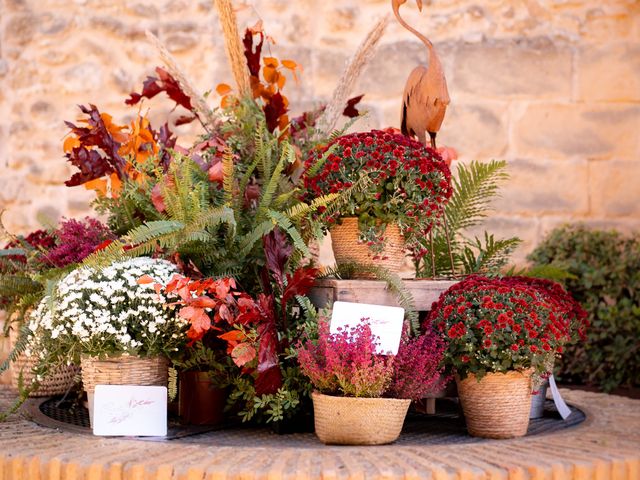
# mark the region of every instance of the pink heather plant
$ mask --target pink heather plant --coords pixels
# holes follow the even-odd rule
[[[430,393],[437,391],[443,388],[448,379],[442,375],[444,369],[442,361],[446,346],[441,337],[430,331],[418,337],[403,340],[394,361],[394,373],[392,382],[385,396],[396,398],[407,398],[416,400],[428,397]]]
[[[367,322],[363,322],[359,325],[349,330],[334,334],[329,334],[329,323],[320,321],[319,327],[317,344],[310,340],[298,347],[298,361],[304,374],[309,377],[315,388],[321,392],[332,395],[355,397],[381,397],[391,383],[393,372],[393,357],[376,354],[377,338],[373,335]]]
[[[444,382],[440,365],[445,348],[443,341],[436,335],[429,333],[413,339],[404,339],[396,356],[376,354],[378,338],[373,335],[367,321],[364,318],[361,324],[349,330],[334,334],[329,334],[329,324],[325,321],[319,322],[318,341],[308,340],[298,346],[298,359],[302,372],[308,377],[315,388],[323,394],[354,397],[385,397],[419,399],[440,388]]]
[[[113,240],[116,236],[109,230],[110,229],[95,218],[86,217],[82,222],[74,219],[64,220],[53,234],[56,238],[56,245],[43,257],[42,261],[54,267],[61,268],[74,263],[79,263],[95,251],[97,247],[107,240]]]

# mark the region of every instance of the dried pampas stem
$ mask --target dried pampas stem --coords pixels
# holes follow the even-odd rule
[[[241,97],[249,96],[251,92],[249,71],[245,61],[244,50],[239,35],[236,16],[232,5],[231,0],[215,0],[215,4],[219,17],[223,32],[228,60],[234,76],[239,93]]]
[[[334,91],[332,98],[318,122],[320,133],[328,134],[332,132],[341,114],[345,107],[349,96],[357,80],[369,61],[372,57],[376,47],[383,35],[390,18],[389,14],[378,21],[361,44],[356,52],[347,65]]]
[[[178,65],[176,60],[161,41],[151,32],[147,30],[146,35],[149,40],[155,47],[158,51],[161,58],[170,74],[177,80],[184,91],[191,99],[197,117],[201,122],[206,130],[210,132],[216,129],[217,125],[219,124],[219,120],[208,106],[204,97],[188,79],[184,72]]]

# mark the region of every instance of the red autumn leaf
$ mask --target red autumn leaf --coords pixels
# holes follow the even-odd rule
[[[208,177],[211,182],[223,183],[224,179],[223,168],[222,161],[219,160],[214,162],[211,166],[208,171]]]
[[[246,339],[247,338],[245,334],[240,330],[233,330],[229,331],[217,337],[228,342],[240,342]]]
[[[177,126],[188,124],[192,122],[196,119],[196,116],[192,115],[182,115],[175,119],[174,124]]]
[[[97,252],[103,250],[109,246],[113,241],[112,239],[109,239],[105,240],[97,246],[95,247],[94,252]]]
[[[204,296],[200,296],[190,301],[188,305],[199,308],[213,308],[217,305],[216,301],[208,297]]]
[[[189,306],[180,309],[179,316],[189,321],[191,325],[190,331],[195,333],[201,336],[208,331],[211,326],[211,322],[209,317],[202,307],[200,308]]]
[[[154,283],[155,281],[153,278],[148,275],[144,275],[138,279],[137,282],[140,285],[144,285]]]
[[[190,97],[183,91],[178,81],[165,70],[159,66],[155,68],[158,78],[150,76],[143,82],[143,91],[139,94],[134,92],[130,94],[130,98],[124,102],[128,105],[134,105],[140,102],[144,98],[150,99],[162,92],[165,92],[169,98],[179,105],[190,111],[193,110]]]
[[[263,109],[265,115],[267,126],[270,132],[273,132],[280,124],[280,117],[284,116],[288,111],[284,97],[278,92],[277,92],[268,100]]]
[[[278,340],[273,297],[262,294],[258,296],[258,302],[261,312],[262,320],[257,329],[259,341],[257,376],[255,382],[256,395],[260,395],[275,393],[282,386],[282,376],[279,365],[278,354],[279,347]]]
[[[254,49],[253,40],[253,34],[250,29],[246,29],[244,39],[243,37],[244,53],[249,71],[252,76],[258,77],[260,69],[260,63],[261,53],[264,41],[264,35],[261,31],[256,33],[260,36],[260,40]]]
[[[343,115],[352,118],[358,117],[360,114],[356,107],[363,98],[364,94],[357,96],[352,98],[347,101],[347,104],[343,112]]]
[[[292,276],[287,273],[287,285],[283,293],[281,302],[283,306],[286,306],[287,302],[294,297],[300,295],[306,295],[313,286],[314,286],[315,280],[319,273],[319,269],[311,267],[303,267],[296,270]]]
[[[255,359],[256,355],[256,351],[254,347],[250,344],[245,342],[246,343],[240,343],[235,346],[232,351],[231,354],[233,361],[238,367],[241,367]]]
[[[86,121],[88,127],[79,127],[70,122],[65,122],[77,139],[79,146],[74,147],[65,155],[68,161],[79,169],[70,179],[64,183],[68,186],[74,186],[81,185],[89,181],[97,179],[112,173],[117,173],[119,179],[127,178],[124,169],[126,162],[119,153],[121,143],[116,140],[104,121],[103,117],[95,105],[90,104],[88,108],[82,105],[79,106],[80,110],[89,117]]]
[[[226,304],[222,304],[219,308],[217,313],[218,313],[219,318],[227,322],[230,322],[233,318],[233,316],[229,310],[229,309]]]
[[[223,96],[227,95],[232,92],[232,87],[227,84],[223,83],[221,83],[217,85],[216,89],[216,93],[221,96]]]
[[[284,273],[286,264],[293,251],[293,247],[284,233],[278,228],[274,228],[269,234],[263,237],[263,244],[266,260],[266,266],[281,289],[284,283]]]
[[[162,193],[162,187],[161,183],[157,183],[153,188],[151,192],[151,199],[152,203],[158,212],[162,213],[166,211],[166,207]]]

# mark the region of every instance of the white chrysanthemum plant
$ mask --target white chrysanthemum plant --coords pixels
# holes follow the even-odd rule
[[[35,339],[31,346],[32,353],[55,363],[64,357],[69,362],[78,360],[81,355],[101,358],[126,354],[142,357],[169,356],[180,349],[188,341],[185,334],[189,324],[177,315],[177,310],[166,296],[155,290],[154,284],[166,284],[178,272],[175,266],[168,261],[146,257],[138,257],[114,263],[103,269],[83,267],[73,271],[60,281],[51,296],[45,297],[31,316],[29,327]]]

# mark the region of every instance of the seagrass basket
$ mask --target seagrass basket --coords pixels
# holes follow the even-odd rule
[[[96,385],[130,385],[153,386],[166,386],[168,382],[168,360],[163,357],[144,358],[126,355],[99,359],[86,356],[81,356],[82,378],[84,389],[87,393],[94,393]]]
[[[103,359],[99,359],[86,356],[81,356],[82,380],[84,389],[87,393],[90,420],[93,424],[93,397],[96,385],[128,385],[151,386],[168,386],[168,360],[163,357],[140,358],[136,356],[122,355]]]
[[[469,434],[478,437],[501,439],[519,437],[525,435],[528,428],[531,403],[531,378],[533,370],[529,369],[524,371],[511,371],[504,373],[487,373],[479,382],[474,375],[469,375],[463,380],[456,376],[457,387]]]
[[[394,273],[398,273],[402,270],[405,259],[405,241],[398,225],[394,224],[387,224],[384,235],[385,241],[385,250],[380,254],[376,254],[364,243],[359,240],[358,218],[354,217],[342,218],[342,224],[333,226],[330,230],[334,257],[338,265],[352,263],[356,263],[367,266],[378,266],[383,267]],[[374,278],[374,275],[363,272],[354,272],[354,278]],[[374,259],[375,255],[382,258]]]
[[[80,366],[73,365],[61,365],[50,372],[45,378],[41,380],[38,388],[29,394],[29,397],[41,397],[65,394],[71,389],[76,382],[80,371]],[[20,381],[20,376],[22,376],[22,385],[26,387],[30,385],[34,379],[33,369],[37,363],[37,358],[23,353],[20,354],[11,367],[11,383],[13,387],[17,389]],[[19,328],[12,328],[9,334],[12,349],[16,344],[19,336]]]
[[[359,445],[378,445],[391,443],[399,437],[411,401],[407,399],[379,398],[362,398],[331,396],[313,392],[312,397],[314,407],[315,433],[322,442],[326,444]]]

